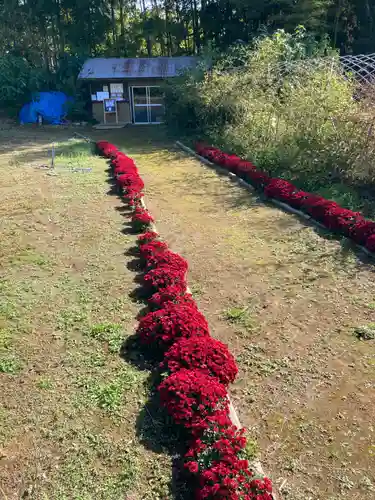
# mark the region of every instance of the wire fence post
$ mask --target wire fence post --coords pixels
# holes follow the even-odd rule
[[[55,167],[55,145],[53,142],[52,146],[51,159],[51,169],[54,169]]]

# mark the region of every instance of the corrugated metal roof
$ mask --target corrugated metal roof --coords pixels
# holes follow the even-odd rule
[[[198,61],[198,57],[188,56],[181,56],[177,57],[134,58],[93,58],[86,60],[78,77],[80,79],[95,79],[152,78],[164,78],[177,76],[182,70],[195,67]]]

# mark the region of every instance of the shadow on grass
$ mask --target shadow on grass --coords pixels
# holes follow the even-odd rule
[[[79,156],[83,153],[86,155],[89,150],[88,147],[89,143],[74,135],[76,131],[86,136],[90,136],[90,129],[55,126],[45,126],[23,125],[14,124],[6,130],[2,130],[0,142],[0,155],[11,153],[15,151],[19,154],[23,161],[28,162],[38,159],[45,154],[51,149],[51,144],[55,143],[57,155],[66,154],[69,156]],[[76,139],[76,143],[66,144],[69,139]]]
[[[109,190],[107,191],[107,195],[111,196],[115,196],[117,197],[121,195],[119,188],[116,183],[115,180],[112,175],[112,169],[109,167],[110,168],[106,169],[107,177],[107,182],[109,185]]]
[[[146,349],[140,344],[138,335],[132,335],[126,339],[120,350],[120,355],[123,360],[133,365],[139,370],[150,372],[147,383],[150,396],[137,417],[136,426],[136,432],[142,445],[158,454],[166,454],[172,457],[172,475],[169,489],[176,500],[193,500],[192,487],[188,485],[187,475],[183,468],[182,459],[186,451],[186,445],[188,438],[185,434],[183,429],[175,425],[161,405],[157,388],[163,379],[162,369],[160,365],[163,358],[163,352],[150,348]],[[140,310],[137,316],[138,320],[150,311],[146,301],[150,294],[143,285],[142,263],[139,254],[138,249],[135,245],[123,253],[128,256],[133,257],[127,264],[127,268],[136,274],[134,278],[135,283],[140,284],[130,294],[131,299],[140,305]],[[127,234],[137,234],[129,221],[125,221],[122,233]],[[121,195],[112,178],[107,181],[112,186],[107,195]],[[116,207],[116,210],[129,217],[132,212],[125,206]],[[111,168],[106,172],[111,176]]]
[[[147,295],[143,286],[141,285],[133,289],[129,294],[129,296],[133,302],[138,303],[143,302],[141,303],[145,303],[147,299]]]
[[[125,235],[134,235],[132,236],[139,234],[134,228],[131,222],[126,222],[124,225],[123,229],[120,231]]]
[[[171,456],[172,460],[172,473],[170,489],[174,499],[179,500],[194,500],[193,489],[189,484],[190,477],[184,470],[182,458],[187,449],[181,444],[188,442],[188,436],[178,429],[171,419],[161,407],[157,390],[153,382],[151,396],[140,413],[137,420],[137,434],[141,442],[146,448],[151,449],[154,453],[167,454]]]
[[[181,443],[186,443],[188,438],[173,422],[163,409],[160,402],[157,387],[161,381],[153,374],[150,375],[150,386],[151,396],[142,409],[137,419],[137,433],[142,444],[156,453],[164,453],[174,456],[178,455],[180,456],[185,452],[186,448],[181,445]]]
[[[176,426],[164,409],[161,404],[157,388],[163,379],[162,371],[159,366],[164,354],[150,349],[145,349],[140,345],[137,336],[133,335],[126,340],[121,350],[121,356],[125,361],[134,365],[140,370],[150,372],[147,383],[150,396],[137,417],[136,425],[137,435],[141,443],[147,448],[158,454],[166,454],[172,457],[172,474],[170,490],[175,500],[193,500],[193,488],[189,487],[189,477],[184,471],[182,459],[187,450],[189,438],[181,427]]]
[[[128,261],[126,265],[127,269],[133,272],[137,273],[137,275],[141,275],[142,268],[140,259],[136,257],[129,261]],[[138,276],[133,280],[137,282],[138,280]]]
[[[74,138],[73,135],[74,132],[72,132],[72,138],[77,140],[75,142],[71,141],[67,143],[60,144],[56,143],[56,153],[57,157],[60,156],[69,157],[71,158],[83,156],[88,156],[95,153],[95,146],[93,143],[89,143],[78,138]]]
[[[136,257],[139,259],[139,253],[138,248],[137,246],[133,246],[126,250],[124,253],[125,256]],[[117,211],[117,208],[116,209]]]
[[[134,334],[126,338],[121,348],[120,353],[121,358],[128,362],[142,371],[146,370],[152,372],[156,370],[162,360],[162,356],[150,350],[145,349],[140,343],[137,335]]]
[[[132,212],[131,211],[126,205],[122,205],[122,206],[115,207],[115,210],[122,214],[123,215],[131,215]]]
[[[173,138],[169,135],[166,127],[162,126],[147,125],[141,126],[134,126],[130,125],[122,129],[91,131],[90,136],[91,137],[96,140],[107,140],[114,144],[122,151],[129,156],[143,154],[151,154],[170,147],[171,142],[173,142]]]

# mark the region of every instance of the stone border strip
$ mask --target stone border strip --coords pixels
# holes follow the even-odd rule
[[[243,427],[241,423],[237,412],[234,406],[231,398],[229,392],[229,387],[228,389],[228,394],[230,406],[229,407],[230,411],[229,416],[232,422],[236,427],[240,429]],[[257,475],[262,476],[266,476],[260,460],[252,460],[249,464],[250,469],[254,471]],[[274,487],[274,490],[272,494],[274,500],[282,500],[281,497]],[[151,231],[155,231],[156,233],[160,234],[154,222],[150,226]],[[147,209],[144,197],[142,197],[140,201],[142,208]],[[280,493],[282,488],[286,483],[286,479],[284,481],[279,489]],[[192,292],[188,286],[186,292],[192,295]]]

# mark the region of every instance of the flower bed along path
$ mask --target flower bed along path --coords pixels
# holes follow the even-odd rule
[[[133,161],[108,141],[98,141],[97,148],[102,155],[110,159],[117,185],[124,199],[133,210],[132,221],[134,229],[141,234],[139,238],[139,250],[145,273],[143,278],[151,310],[140,320],[137,331],[141,344],[156,351],[160,355],[165,355],[161,365],[167,372],[167,376],[159,386],[160,400],[176,424],[182,426],[188,437],[184,466],[191,476],[189,480],[196,500],[273,500],[271,481],[267,478],[255,476],[246,458],[246,444],[245,431],[234,426],[230,418],[230,404],[227,388],[228,383],[233,381],[237,372],[236,364],[226,345],[211,338],[208,322],[199,310],[188,290],[186,281],[187,263],[181,256],[170,251],[165,243],[160,240],[152,225],[154,219],[142,203],[144,184]]]
[[[359,245],[364,247],[371,253],[375,252],[375,222],[364,218],[361,213],[340,207],[337,203],[317,195],[300,190],[290,182],[280,178],[272,178],[265,172],[259,170],[249,161],[244,160],[235,155],[228,154],[215,147],[208,146],[202,143],[198,143],[194,146],[198,154],[204,158],[236,175],[247,182],[255,188],[263,191],[267,197],[278,200],[309,215],[328,229],[351,239]]]

